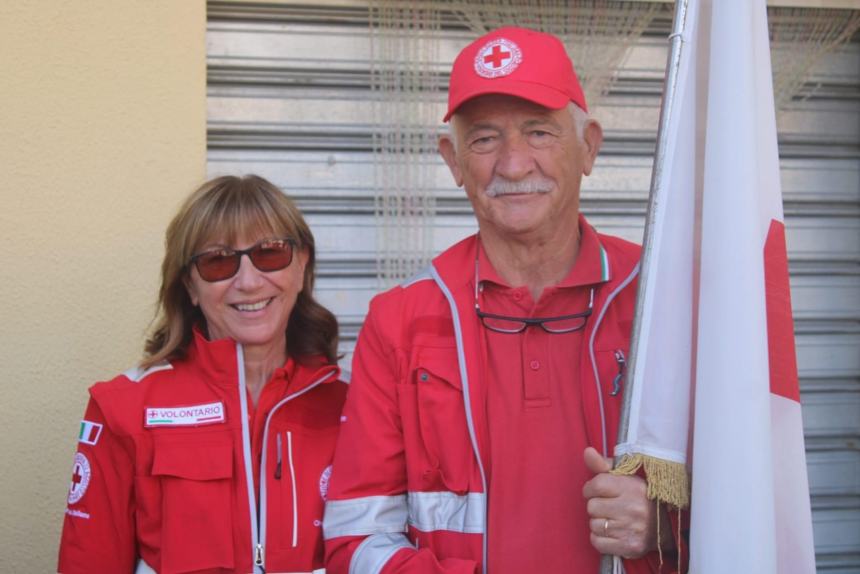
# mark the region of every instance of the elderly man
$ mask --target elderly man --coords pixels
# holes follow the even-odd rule
[[[600,124],[587,116],[583,92],[562,43],[554,36],[520,28],[501,28],[473,42],[458,55],[451,73],[447,119],[451,119],[451,135],[440,140],[440,152],[458,184],[466,189],[479,225],[479,233],[442,252],[425,272],[374,299],[354,356],[352,379],[328,494],[324,528],[329,573],[598,573],[601,553],[624,555],[627,574],[659,571],[656,508],[646,499],[643,479],[608,474],[619,416],[621,397],[617,390],[623,375],[633,315],[639,247],[620,239],[598,234],[579,212],[580,179],[591,172],[603,138]],[[665,557],[665,570],[676,561]],[[667,520],[661,530],[673,531]]]

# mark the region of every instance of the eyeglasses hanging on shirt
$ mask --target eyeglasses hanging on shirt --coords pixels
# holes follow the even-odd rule
[[[528,326],[539,326],[546,332],[552,334],[561,334],[574,332],[584,328],[588,317],[592,314],[594,294],[593,286],[590,291],[588,307],[585,311],[573,314],[550,317],[517,317],[488,313],[480,310],[479,295],[483,290],[483,286],[479,280],[479,263],[476,257],[475,268],[475,310],[483,325],[488,329],[495,332],[505,334],[515,334],[523,332]]]

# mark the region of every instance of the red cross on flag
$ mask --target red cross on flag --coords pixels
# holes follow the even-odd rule
[[[666,104],[661,132],[662,164],[655,172],[640,283],[638,317],[629,381],[630,418],[627,436],[614,452],[628,469],[645,465],[651,495],[683,505],[686,493],[679,489],[691,469],[690,523],[690,573],[754,572],[758,574],[811,574],[815,572],[810,505],[791,310],[765,0],[690,0],[684,21],[674,100]],[[661,481],[655,469],[666,472],[673,480]]]

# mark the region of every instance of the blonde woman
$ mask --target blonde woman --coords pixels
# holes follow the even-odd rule
[[[199,187],[186,201],[167,229],[157,321],[139,366],[111,380],[93,385],[79,438],[60,549],[59,571],[64,573],[181,572],[310,572],[323,566],[321,523],[332,455],[346,390],[336,365],[337,323],[333,315],[313,299],[315,251],[313,237],[299,210],[278,188],[258,176],[216,178]]]

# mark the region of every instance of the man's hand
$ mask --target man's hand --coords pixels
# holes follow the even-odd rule
[[[638,476],[624,476],[608,474],[612,467],[610,460],[603,457],[591,446],[584,451],[584,460],[587,468],[596,475],[583,486],[583,495],[586,499],[591,532],[590,539],[593,546],[601,553],[621,556],[625,558],[638,558],[657,548],[656,523],[657,519],[656,504],[646,498],[646,482]]]

